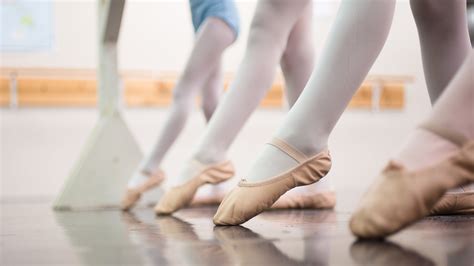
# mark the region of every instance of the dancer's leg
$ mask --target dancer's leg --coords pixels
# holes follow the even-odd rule
[[[474,139],[474,78],[472,74],[474,71],[474,50],[471,50],[462,67],[448,87],[446,92],[444,92],[435,105],[427,121],[427,123],[439,125],[438,126],[453,130],[469,139]]]
[[[452,141],[457,144],[457,151],[442,159],[432,162],[423,169],[415,170],[407,170],[402,166],[391,164],[380,176],[364,196],[358,209],[353,215],[350,225],[353,233],[361,237],[383,237],[393,233],[429,214],[430,210],[439,206],[439,201],[447,196],[445,192],[449,189],[474,182],[474,79],[472,75],[474,71],[474,49],[470,54],[461,68],[439,99],[424,124],[430,126],[425,130],[432,131],[432,138],[435,143]],[[462,202],[456,200],[452,205],[463,205],[462,209],[455,207],[462,213],[474,213],[473,193],[464,193]]]
[[[463,79],[458,77],[472,69],[472,49],[471,54],[457,78],[451,85],[464,88],[463,90],[459,89],[444,93],[434,107],[429,120],[433,123],[438,123],[446,128],[455,130],[469,138],[474,138],[474,80],[469,75],[465,74]],[[396,161],[400,163],[409,170],[417,170],[428,166],[438,162],[450,156],[459,149],[456,145],[432,133],[422,129],[416,129],[410,137],[396,157]]]
[[[412,0],[411,3],[413,13],[415,17],[419,33],[426,79],[431,99],[434,104],[443,90],[451,80],[470,52],[471,48],[468,32],[466,14],[466,0],[440,1]],[[457,151],[457,147],[448,141],[444,141],[431,133],[424,130],[417,129],[413,132],[396,156],[396,160],[400,162],[409,170],[416,170],[438,161],[448,156]]]
[[[232,83],[230,89],[218,107],[195,151],[194,158],[204,163],[213,163],[223,160],[227,150],[251,114],[256,108],[272,83],[276,67],[282,55],[292,28],[309,2],[308,0],[289,1],[283,0],[278,1],[262,0],[258,4],[251,26],[246,50],[243,61],[240,65],[235,79]]]
[[[228,169],[220,169],[221,164],[229,166],[224,159],[227,150],[251,114],[256,108],[272,83],[276,67],[281,58],[287,43],[291,30],[310,1],[306,0],[289,1],[283,0],[260,0],[257,5],[256,12],[252,21],[245,55],[229,91],[219,105],[208,125],[204,135],[201,139],[190,162],[186,163],[179,175],[171,181],[172,187],[162,198],[155,208],[156,212],[160,214],[169,214],[188,204],[195,194],[198,188],[204,183],[218,184],[210,180],[205,165],[212,167],[214,173],[220,172],[222,177],[229,178],[228,174],[234,174]]]
[[[147,175],[142,174],[143,171],[152,174],[158,172],[162,160],[168,150],[174,142],[183,128],[190,112],[194,104],[195,97],[199,90],[204,87],[209,78],[218,67],[223,51],[235,41],[235,34],[227,24],[221,20],[216,18],[208,18],[200,28],[192,51],[185,68],[173,92],[173,101],[172,106],[162,132],[151,153],[145,160],[129,183],[129,188],[137,186],[147,179]]]
[[[221,95],[223,90],[223,78],[222,69],[220,64],[219,64],[210,75],[207,80],[202,89],[201,94],[201,106],[207,123],[208,123],[216,109]]]
[[[410,0],[411,6],[418,30],[421,48],[426,81],[432,103],[434,103],[456,73],[471,49],[467,21],[466,0],[459,0],[445,1],[439,0],[435,1],[431,0]]]
[[[241,184],[229,193],[221,204],[213,220],[216,225],[236,225],[244,222],[268,208],[282,195],[295,186],[313,183],[326,174],[330,166],[330,158],[326,150],[328,136],[356,90],[362,82],[382,48],[388,35],[394,11],[395,1],[365,0],[356,1],[346,0],[341,3],[339,11],[327,42],[318,60],[314,71],[306,87],[286,117],[283,124],[277,132],[276,137],[291,145],[294,149],[289,148],[280,142],[274,142],[281,150],[271,145],[266,145],[264,149]],[[280,176],[271,180],[258,182],[276,176]],[[299,164],[302,164],[288,172],[286,172]],[[290,168],[283,167],[291,164]],[[304,158],[311,156],[309,160]],[[288,154],[281,151],[286,150]]]
[[[308,81],[314,67],[315,55],[315,46],[313,38],[313,23],[312,19],[313,13],[313,4],[311,1],[306,7],[303,13],[292,29],[284,52],[280,61],[280,65],[284,76],[286,97],[290,108],[292,107],[300,95]],[[323,193],[317,197],[323,197],[323,194],[327,192],[328,201],[325,206],[328,207],[336,204],[333,200],[335,197],[334,192],[328,192],[332,189],[330,179],[325,179],[315,184],[295,189],[285,195],[291,197],[290,201],[295,202],[295,195],[301,200],[300,196],[307,195],[311,195],[316,196],[316,194]],[[287,206],[283,203],[289,201],[281,200],[275,206]],[[322,207],[320,204],[316,207]],[[309,208],[312,206],[303,206]]]
[[[234,33],[227,24],[219,19],[213,18],[208,18],[200,28],[197,39],[187,64],[176,86],[173,91],[173,103],[167,121],[164,126],[160,137],[146,163],[145,170],[152,172],[158,169],[165,154],[174,142],[184,126],[190,112],[194,104],[195,97],[201,88],[202,89],[219,64],[222,54],[226,48],[232,44],[235,38]]]
[[[315,47],[313,39],[312,21],[313,7],[313,3],[310,1],[289,34],[287,43],[285,49],[281,58],[280,63],[285,82],[285,91],[287,100],[290,107],[292,107],[303,90],[309,78],[314,67]]]
[[[356,90],[362,82],[383,46],[389,31],[392,19],[395,3],[394,1],[376,1],[372,0],[356,1],[342,1],[341,6],[327,43],[320,55],[315,69],[305,89],[298,100],[288,114],[275,136],[286,141],[308,156],[316,154],[326,147],[329,135]],[[261,180],[271,177],[297,165],[297,162],[273,146],[267,144],[246,177],[249,180]]]

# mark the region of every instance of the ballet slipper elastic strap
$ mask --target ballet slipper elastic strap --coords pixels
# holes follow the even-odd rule
[[[286,142],[278,138],[273,138],[268,144],[273,146],[277,148],[295,160],[299,163],[301,163],[307,160],[307,156]]]
[[[469,139],[463,135],[454,131],[447,129],[444,127],[430,123],[425,123],[421,125],[420,124],[419,128],[426,130],[435,134],[442,138],[447,140],[460,147],[462,147],[465,143],[469,141]]]

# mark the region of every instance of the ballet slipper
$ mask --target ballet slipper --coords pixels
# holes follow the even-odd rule
[[[323,191],[319,192],[314,192],[314,194],[302,195],[289,195],[285,194],[278,199],[271,207],[270,210],[298,209],[333,209],[336,204],[336,195],[335,191]],[[202,197],[198,199],[194,198],[190,204],[191,207],[218,206],[223,200],[225,196],[225,193],[214,194],[206,197]]]
[[[363,197],[358,208],[352,216],[350,222],[350,228],[353,234],[361,238],[382,238],[394,233],[428,215],[448,190],[474,181],[474,142],[463,137],[429,125],[424,125],[425,129],[429,130],[445,139],[449,140],[461,147],[457,153],[450,157],[429,167],[415,171],[408,171],[392,161],[385,169]]]
[[[156,174],[152,174],[147,172],[143,172],[143,174],[149,176],[147,180],[141,185],[135,188],[128,188],[121,202],[121,208],[123,211],[127,211],[131,209],[138,201],[143,193],[156,187],[165,179],[165,175],[163,171],[159,170]]]
[[[436,204],[430,211],[430,215],[444,215],[467,214],[474,214],[474,191],[467,191],[462,186],[461,188],[465,191],[461,192],[447,192]]]
[[[244,179],[239,182],[238,186],[228,193],[219,207],[213,221],[217,225],[237,225],[243,223],[269,208],[285,193],[294,187],[308,185],[316,182],[323,177],[329,172],[331,165],[331,160],[329,152],[327,149],[309,158],[285,142],[279,139],[274,139],[269,143],[287,154],[298,162],[299,164],[295,167],[282,174],[264,181],[254,182],[250,182]]]
[[[213,206],[217,206],[221,203],[225,196],[225,193],[223,192],[217,192],[219,193],[215,194],[214,193],[211,195],[199,197],[200,198],[194,197],[193,199],[189,205],[191,207],[196,207]]]
[[[161,215],[165,215],[170,214],[182,208],[187,206],[191,203],[198,188],[205,184],[218,184],[227,180],[234,176],[235,171],[233,165],[230,161],[227,161],[211,165],[204,165],[196,161],[194,162],[202,165],[202,170],[195,176],[183,184],[169,189],[159,201],[154,209],[156,214]]]
[[[320,192],[314,192],[314,194],[306,195],[288,195],[286,194],[282,196],[271,206],[271,210],[290,209],[331,209],[335,207],[336,201],[336,193],[333,191],[322,191]]]

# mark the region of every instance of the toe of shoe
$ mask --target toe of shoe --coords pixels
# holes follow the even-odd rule
[[[214,217],[213,216],[213,221],[215,225],[238,225],[246,221],[242,215],[241,216],[242,212],[236,210],[240,210],[239,203],[229,199],[228,200],[224,200],[219,207]]]
[[[127,211],[131,209],[136,203],[139,199],[140,197],[139,195],[127,194],[129,195],[125,195],[120,204],[120,207],[122,211]]]
[[[232,217],[232,213],[229,213],[228,208],[228,206],[225,206],[225,207],[221,205],[218,209],[216,213],[213,218],[213,223],[216,225],[235,225],[240,224]]]
[[[157,215],[168,215],[173,213],[174,211],[173,209],[163,205],[159,203],[155,206],[154,211]]]
[[[364,210],[359,210],[354,213],[350,220],[349,225],[351,232],[356,236],[360,238],[382,238],[386,236],[386,232],[375,220],[373,216],[369,212],[369,214]]]

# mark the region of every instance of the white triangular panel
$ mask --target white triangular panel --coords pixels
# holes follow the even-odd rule
[[[93,208],[118,207],[126,186],[128,180],[139,163],[142,157],[142,153],[139,147],[119,113],[115,112],[114,114],[102,116],[88,140],[81,154],[79,159],[54,204],[54,209],[74,209]]]

